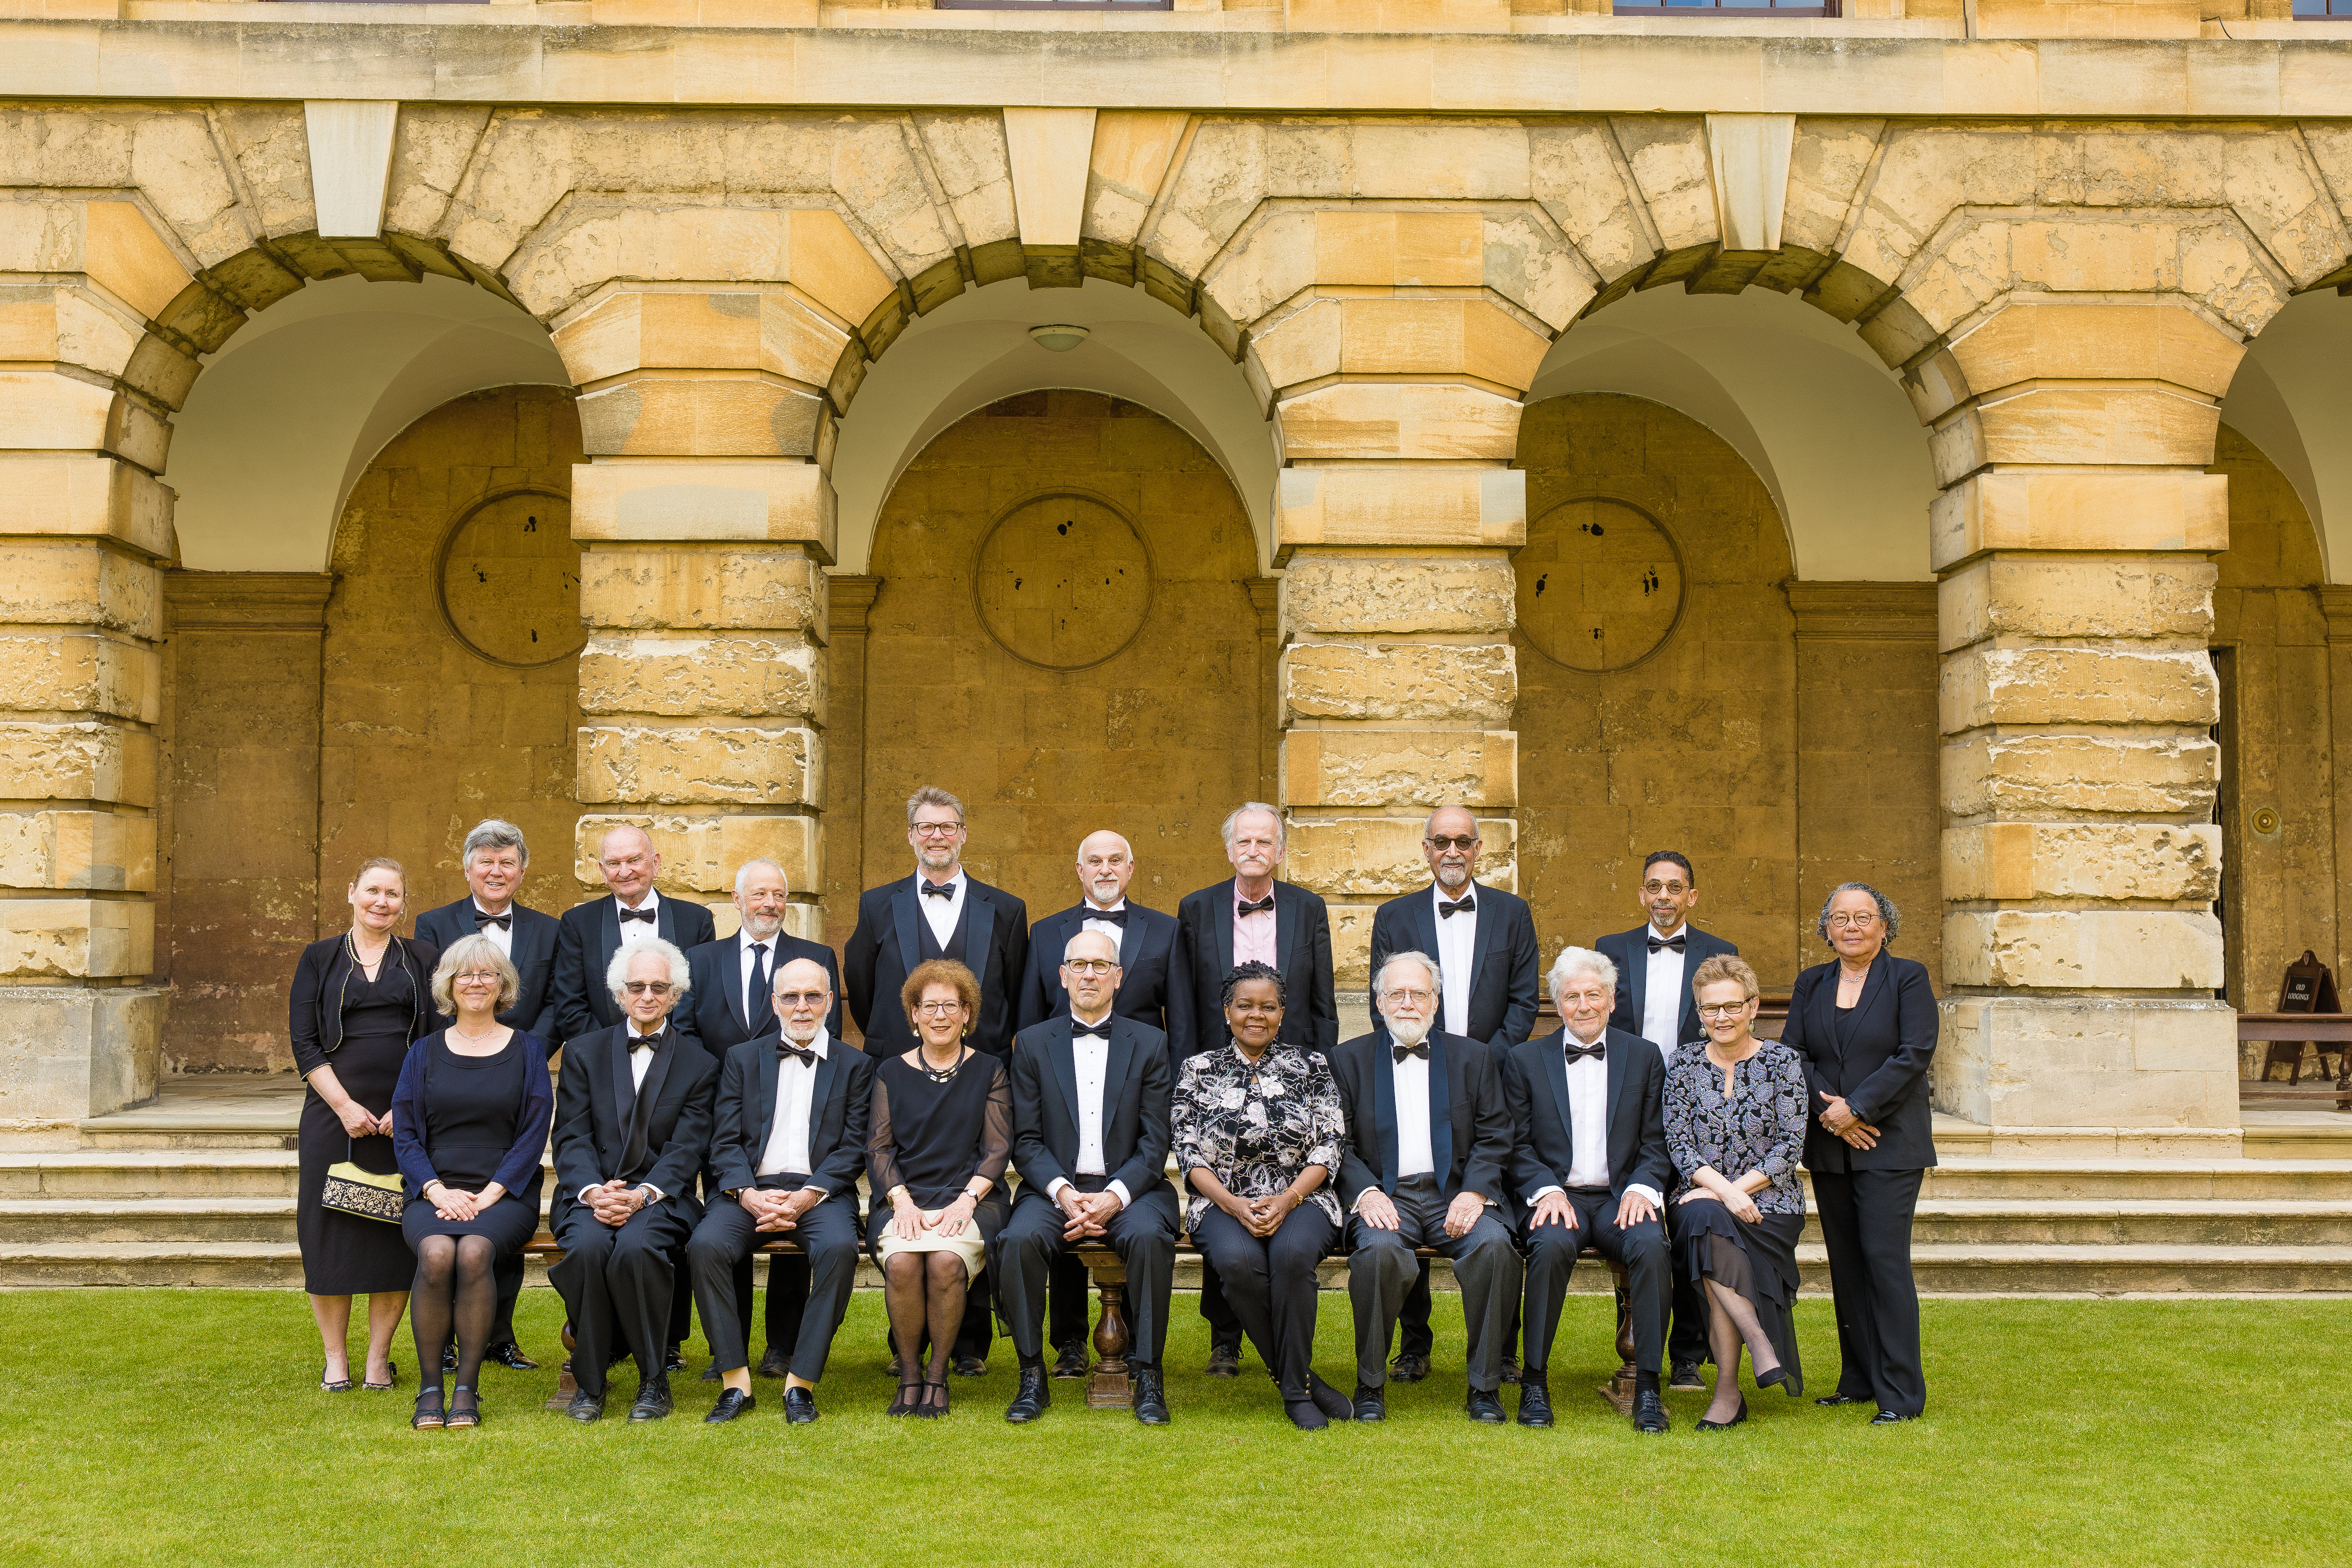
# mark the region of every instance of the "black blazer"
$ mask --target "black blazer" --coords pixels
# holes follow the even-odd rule
[[[812,1094],[809,1184],[823,1191],[831,1201],[846,1201],[856,1212],[857,1182],[865,1171],[875,1060],[834,1036],[829,1037],[826,1056],[815,1064],[816,1081]],[[777,1036],[743,1042],[730,1049],[719,1069],[709,1163],[713,1193],[756,1185],[758,1165],[772,1135],[781,1067]]]
[[[1664,1194],[1673,1191],[1675,1173],[1664,1132],[1663,1115],[1664,1062],[1656,1047],[1638,1035],[1612,1027],[1604,1032],[1608,1098],[1606,1119],[1612,1195],[1621,1199],[1629,1184],[1643,1184]],[[1520,1203],[1530,1207],[1535,1192],[1549,1185],[1565,1185],[1574,1163],[1573,1121],[1566,1076],[1564,1029],[1516,1046],[1507,1055],[1504,1078],[1517,1139],[1511,1167]]]
[[[649,1067],[637,1097],[652,1097],[645,1148],[629,1159],[629,1119],[620,1112],[622,1087],[630,1075],[626,1027],[589,1031],[568,1041],[558,1079],[552,1145],[556,1188],[551,1205],[551,1226],[560,1223],[583,1188],[620,1177],[633,1185],[648,1183],[663,1191],[663,1202],[682,1205],[698,1220],[701,1212],[694,1186],[709,1146],[718,1066],[696,1043],[675,1033]]]
[[[1841,1016],[1836,1005],[1838,964],[1834,961],[1801,972],[1792,988],[1789,1016],[1780,1040],[1799,1052],[1806,1067],[1810,1104],[1804,1163],[1811,1169],[1841,1173],[1855,1169],[1918,1170],[1937,1165],[1927,1073],[1938,1038],[1939,1014],[1925,964],[1882,952],[1873,963],[1855,1008]],[[1828,1096],[1843,1096],[1854,1114],[1880,1131],[1877,1145],[1870,1150],[1855,1150],[1821,1126],[1819,1117]]]
[[[625,1016],[604,985],[605,973],[621,942],[616,898],[609,894],[569,910],[560,921],[551,995],[558,1030],[564,1040],[599,1029],[620,1026]],[[656,911],[656,934],[687,952],[715,939],[715,922],[709,910],[698,903],[661,894]]]
[[[1540,994],[1540,950],[1528,903],[1511,892],[1473,882],[1476,934],[1466,1032],[1499,1052],[1531,1037],[1536,1023]],[[1370,974],[1376,978],[1387,958],[1398,952],[1417,951],[1435,959],[1439,956],[1436,914],[1429,889],[1384,902],[1375,913],[1371,929]],[[1384,1021],[1374,1012],[1373,1033],[1385,1036]]]
[[[1286,1000],[1280,1041],[1328,1055],[1338,1045],[1338,1020],[1328,910],[1324,899],[1306,889],[1277,880],[1272,887],[1276,901],[1277,968],[1283,975]],[[1229,1038],[1220,1002],[1223,979],[1234,964],[1233,933],[1234,879],[1231,879],[1188,895],[1180,902],[1178,919],[1191,971],[1192,1039],[1178,1052],[1186,1057],[1223,1047]]]
[[[511,903],[510,960],[520,978],[517,1002],[497,1016],[501,1024],[534,1034],[544,1041],[551,1055],[561,1048],[564,1040],[557,1024],[551,986],[559,932],[557,918]],[[420,940],[430,942],[439,952],[446,952],[458,941],[483,930],[474,920],[471,895],[418,916],[415,928]],[[453,1015],[441,1015],[444,1026],[455,1022]]]
[[[1128,919],[1119,946],[1121,983],[1112,1003],[1114,1015],[1141,1022],[1172,1040],[1191,1040],[1192,1001],[1181,928],[1175,918],[1128,901]],[[1080,931],[1089,906],[1082,904],[1041,919],[1033,929],[1017,1014],[1019,1028],[1024,1030],[1056,1015],[1068,1013],[1069,1002],[1058,973],[1066,942]]]
[[[1114,1014],[1107,1055],[1101,1139],[1107,1179],[1124,1184],[1132,1203],[1168,1184],[1164,1170],[1172,1142],[1172,1075],[1165,1036],[1156,1028]],[[1022,1030],[1015,1039],[1010,1074],[1013,1110],[1013,1164],[1026,1190],[1044,1192],[1055,1179],[1075,1177],[1079,1142],[1077,1093],[1071,1016],[1066,1012]]]
[[[919,1040],[904,1013],[899,994],[906,978],[920,962],[918,874],[866,890],[860,898],[856,925],[845,947],[842,967],[849,1012],[864,1035],[866,1051],[878,1058],[913,1049]],[[1005,892],[980,882],[968,872],[961,922],[947,954],[967,965],[980,981],[982,996],[982,1016],[968,1043],[1002,1058],[1010,1055],[1015,1026],[1015,997],[1026,963],[1028,921],[1024,903]]]
[[[1618,971],[1611,1028],[1639,1036],[1645,1000],[1649,924],[1596,939],[1594,949],[1612,960]],[[1720,954],[1737,955],[1736,945],[1686,924],[1687,935],[1684,958],[1685,984],[1675,1046],[1705,1038],[1688,979],[1705,959]]]
[[[688,950],[691,986],[684,1005],[673,1011],[672,1021],[716,1059],[721,1059],[736,1046],[751,1039],[780,1037],[782,1028],[771,1001],[757,1020],[746,1019],[738,936],[729,936]],[[819,963],[824,968],[835,1000],[825,1023],[832,1039],[841,1040],[842,989],[837,961],[832,948],[779,931],[771,941],[770,980],[783,964],[802,958]]]
[[[1504,1223],[1515,1225],[1507,1176],[1514,1142],[1513,1125],[1495,1053],[1479,1041],[1438,1031],[1430,1035],[1432,1152],[1447,1202],[1465,1189],[1495,1201]],[[1343,1208],[1350,1211],[1362,1193],[1374,1186],[1393,1197],[1397,1184],[1399,1153],[1391,1047],[1385,1036],[1370,1034],[1343,1042],[1328,1058],[1347,1120],[1337,1188]]]
[[[300,955],[289,994],[289,1041],[298,1073],[305,1075],[329,1064],[343,1041],[342,996],[354,977],[365,978],[350,953],[348,931],[308,944]],[[441,1027],[430,993],[431,976],[439,961],[439,950],[428,941],[392,937],[386,963],[397,962],[406,972],[415,999],[408,1037],[412,1043]]]

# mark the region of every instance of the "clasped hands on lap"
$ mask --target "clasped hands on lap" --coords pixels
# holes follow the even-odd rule
[[[426,1184],[421,1194],[434,1207],[438,1216],[445,1221],[459,1223],[471,1221],[507,1195],[502,1186],[495,1181],[488,1184],[478,1192],[468,1193],[437,1181]]]
[[[912,1242],[920,1238],[928,1231],[945,1237],[960,1237],[970,1224],[978,1202],[968,1190],[941,1209],[922,1210],[909,1196],[900,1194],[894,1202],[890,1233],[901,1241]]]
[[[1753,1183],[1758,1189],[1769,1183],[1760,1173],[1751,1172],[1738,1184],[1727,1181],[1709,1167],[1701,1166],[1693,1175],[1694,1187],[1676,1201],[1685,1205],[1696,1202],[1718,1202],[1737,1219],[1748,1224],[1759,1223],[1762,1215],[1746,1184]]]
[[[632,1186],[616,1178],[584,1192],[583,1198],[599,1222],[612,1228],[619,1228],[651,1201],[651,1194],[643,1186]]]
[[[1065,1215],[1064,1239],[1067,1242],[1104,1236],[1109,1225],[1124,1206],[1117,1193],[1107,1190],[1094,1194],[1082,1193],[1073,1185],[1064,1185],[1055,1200]]]
[[[752,1217],[754,1232],[775,1234],[796,1229],[799,1219],[814,1208],[823,1194],[812,1188],[803,1187],[789,1193],[770,1189],[746,1188],[739,1195],[740,1205]]]
[[[1380,1230],[1397,1230],[1401,1220],[1391,1197],[1378,1188],[1369,1188],[1360,1195],[1355,1208],[1356,1216],[1368,1227]],[[1479,1194],[1465,1190],[1450,1202],[1443,1226],[1448,1238],[1458,1238],[1467,1234],[1486,1211],[1486,1200]],[[1571,1226],[1576,1223],[1571,1214],[1567,1220]],[[1559,1206],[1565,1212],[1564,1200]]]

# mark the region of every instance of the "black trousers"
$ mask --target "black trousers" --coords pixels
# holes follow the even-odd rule
[[[807,1257],[796,1255],[771,1256],[763,1316],[765,1346],[788,1350],[798,1342],[811,1289],[811,1270]],[[738,1322],[744,1326],[747,1335],[752,1314],[755,1276],[748,1250],[732,1273]],[[705,1338],[711,1336],[708,1311],[704,1315]]]
[[[1917,1297],[1911,1259],[1912,1229],[1924,1170],[1813,1171],[1813,1190],[1832,1278],[1842,1356],[1838,1393],[1875,1400],[1882,1408],[1916,1416],[1925,1410],[1925,1391]]]
[[[1173,1191],[1161,1182],[1118,1212],[1107,1229],[1108,1241],[1125,1264],[1136,1360],[1157,1366],[1164,1352],[1178,1219]],[[1024,1187],[998,1244],[997,1268],[1003,1273],[1002,1299],[1015,1352],[1024,1358],[1042,1358],[1045,1347],[1044,1322],[1049,1281],[1060,1262],[1076,1260],[1063,1235],[1066,1215],[1040,1188]],[[1101,1177],[1076,1179],[1082,1191],[1100,1191],[1104,1184]]]
[[[805,1271],[812,1283],[791,1344],[791,1373],[813,1384],[821,1379],[835,1333],[845,1314],[855,1283],[861,1231],[854,1196],[827,1198],[803,1215],[790,1235],[806,1248]],[[771,1237],[755,1230],[752,1219],[738,1202],[714,1204],[695,1230],[688,1247],[688,1268],[715,1365],[722,1373],[749,1365],[748,1315],[735,1287],[739,1267],[749,1263],[753,1247]],[[792,1191],[803,1184],[799,1178],[786,1177],[775,1184],[779,1190]],[[769,1297],[772,1308],[778,1289],[772,1276]],[[785,1260],[772,1259],[772,1269]],[[787,1342],[771,1338],[772,1346]]]
[[[519,1252],[511,1255],[500,1255],[493,1264],[493,1279],[497,1293],[494,1321],[488,1342],[488,1350],[493,1355],[518,1343],[513,1323],[514,1310],[527,1273],[524,1256]]]
[[[682,1271],[677,1265],[698,1217],[688,1202],[669,1197],[641,1209],[617,1229],[604,1225],[586,1205],[572,1205],[556,1226],[555,1239],[565,1254],[549,1276],[562,1297],[574,1337],[572,1367],[580,1389],[601,1395],[613,1349],[622,1345],[635,1358],[641,1378],[662,1373],[674,1285]]]
[[[1316,1265],[1330,1251],[1337,1231],[1320,1205],[1306,1201],[1291,1211],[1271,1237],[1259,1238],[1226,1212],[1211,1205],[1192,1235],[1206,1263],[1214,1263],[1224,1286],[1223,1299],[1276,1379],[1286,1402],[1310,1398],[1310,1377],[1318,1296]]]
[[[1525,1359],[1529,1372],[1547,1371],[1566,1291],[1580,1248],[1590,1240],[1603,1258],[1626,1266],[1636,1371],[1658,1373],[1664,1346],[1671,1288],[1671,1269],[1664,1225],[1655,1217],[1622,1229],[1615,1221],[1620,1200],[1605,1190],[1569,1190],[1566,1194],[1579,1223],[1575,1228],[1558,1224],[1524,1226],[1522,1244],[1528,1252],[1525,1301]]]
[[[1448,1237],[1444,1228],[1448,1203],[1430,1177],[1401,1182],[1393,1197],[1399,1222],[1395,1229],[1374,1228],[1358,1216],[1349,1220],[1349,1288],[1356,1333],[1359,1384],[1381,1388],[1387,1380],[1386,1356],[1398,1315],[1418,1274],[1425,1280],[1427,1265],[1414,1255],[1416,1247],[1434,1248],[1454,1263],[1465,1316],[1467,1382],[1472,1388],[1490,1393],[1500,1385],[1501,1343],[1520,1281],[1520,1263],[1507,1229],[1489,1211],[1460,1237]]]
[[[1672,1320],[1667,1351],[1673,1362],[1703,1363],[1711,1355],[1708,1335],[1710,1311],[1704,1279],[1688,1275],[1683,1266],[1684,1249],[1671,1246],[1678,1228],[1676,1222],[1677,1205],[1670,1201],[1664,1211],[1670,1247]]]

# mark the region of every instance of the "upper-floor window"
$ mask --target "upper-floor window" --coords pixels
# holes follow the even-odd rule
[[[1763,14],[1783,17],[1835,17],[1841,16],[1839,0],[1613,0],[1613,15],[1622,16],[1738,16]]]
[[[1035,11],[1167,11],[1173,9],[1173,0],[934,0],[934,8]]]
[[[2294,0],[2294,15],[2297,19],[2324,18],[2352,20],[2352,0]]]

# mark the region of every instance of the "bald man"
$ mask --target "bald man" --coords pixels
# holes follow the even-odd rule
[[[656,936],[687,952],[715,940],[715,922],[709,909],[698,903],[661,898],[654,889],[662,862],[648,836],[635,826],[623,825],[606,831],[599,844],[597,861],[609,894],[572,908],[561,919],[551,989],[558,1026],[564,1040],[619,1026],[623,1015],[602,984],[608,966],[625,937]]]
[[[1062,958],[1069,940],[1082,931],[1097,932],[1116,944],[1121,976],[1111,1006],[1112,1014],[1146,1025],[1173,1041],[1191,1041],[1192,1000],[1180,926],[1173,917],[1129,902],[1127,895],[1139,866],[1127,838],[1104,828],[1087,835],[1078,847],[1076,867],[1081,902],[1038,921],[1032,930],[1028,963],[1019,997],[1017,1021],[1022,1030],[1069,1012],[1069,993],[1062,979]],[[1067,1380],[1087,1375],[1088,1279],[1076,1258],[1064,1254],[1053,1265],[1049,1338],[1058,1355],[1052,1375]]]

